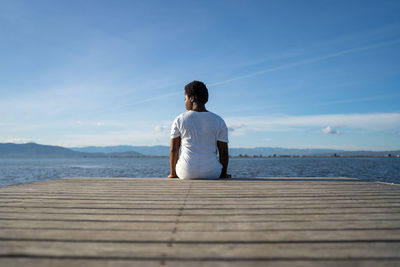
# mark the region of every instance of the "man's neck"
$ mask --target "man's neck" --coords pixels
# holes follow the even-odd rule
[[[202,104],[194,103],[193,106],[192,110],[198,112],[207,112],[207,111],[204,104]]]

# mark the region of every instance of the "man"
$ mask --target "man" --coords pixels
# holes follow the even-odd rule
[[[180,114],[174,121],[171,128],[171,138],[170,161],[171,172],[168,178],[192,179],[196,179],[231,178],[227,173],[229,159],[228,148],[228,130],[223,119],[214,113],[207,111],[205,105],[208,101],[208,90],[204,83],[197,81],[193,81],[185,86],[185,105],[187,112]],[[182,151],[179,157],[179,150]],[[219,158],[217,155],[218,150]]]

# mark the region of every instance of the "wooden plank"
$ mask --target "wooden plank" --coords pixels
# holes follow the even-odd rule
[[[134,231],[121,230],[117,231],[113,230],[86,230],[84,229],[76,230],[61,229],[37,229],[34,231],[26,231],[26,229],[2,229],[0,241],[9,240],[19,241],[22,240],[35,240],[74,241],[78,240],[85,241],[99,241],[103,240],[114,241],[141,241],[145,240],[160,241],[170,241],[173,237],[174,241],[207,242],[252,242],[305,241],[307,242],[312,241],[342,241],[346,242],[357,241],[363,241],[370,242],[375,241],[400,242],[400,229],[393,229],[381,230],[377,229],[361,230],[323,230],[319,231],[311,230],[302,230],[246,231],[182,231],[178,228],[174,232],[173,228],[156,229],[145,231],[138,229]]]
[[[212,215],[202,214],[181,216],[180,223],[230,223],[234,222],[238,223],[257,222],[286,222],[290,221],[299,222],[333,221],[385,221],[389,220],[394,221],[400,221],[400,213],[357,213],[353,214],[349,213],[337,214],[296,214],[292,215],[282,214],[274,214],[244,215],[240,214],[236,215]],[[175,222],[177,214],[154,214],[130,215],[122,214],[118,215],[96,214],[54,214],[32,213],[2,213],[0,220],[8,220],[47,221],[62,221],[81,222],[85,221],[126,222]]]
[[[129,258],[138,260],[142,258],[159,258],[165,255],[176,258],[185,259],[211,259],[215,258],[238,259],[236,260],[254,258],[267,260],[269,258],[294,259],[298,258],[315,259],[347,259],[351,258],[358,259],[390,259],[400,261],[400,257],[398,253],[400,249],[400,243],[392,242],[334,242],[330,241],[318,242],[313,241],[309,242],[265,242],[261,243],[257,242],[248,243],[238,242],[178,242],[173,240],[167,241],[153,241],[149,240],[145,241],[93,242],[84,242],[77,239],[77,242],[43,241],[2,241],[0,244],[0,257],[7,255],[33,255],[55,257],[67,256],[73,258],[78,258],[93,257],[105,259],[110,258]]]
[[[209,181],[184,181],[163,179],[135,178],[66,178],[0,188],[0,264],[6,266],[66,266],[83,264],[90,266],[172,265],[177,266],[244,266],[313,266],[322,264],[326,266],[399,266],[400,259],[400,187],[387,184],[367,182],[346,178],[288,177],[284,178],[258,178]]]
[[[187,223],[179,225],[179,231],[209,231],[213,232],[218,231],[258,231],[281,230],[302,230],[306,229],[317,230],[331,230],[333,231],[341,229],[398,229],[399,225],[398,221],[358,221],[354,222],[348,221],[337,221],[333,222],[327,221],[318,221],[310,223],[309,221],[303,222],[290,221],[288,222],[252,222],[240,223],[236,222],[226,223]],[[38,228],[47,229],[55,228],[58,229],[103,229],[112,231],[115,230],[143,230],[152,231],[162,229],[168,229],[173,230],[176,226],[176,221],[172,222],[112,222],[108,221],[82,222],[77,223],[73,221],[0,221],[0,227],[5,228],[21,228],[34,230]]]
[[[396,207],[384,206],[378,207],[372,206],[366,207],[360,206],[347,208],[343,207],[339,208],[326,206],[322,208],[318,207],[313,207],[285,208],[284,206],[271,208],[267,207],[260,207],[251,209],[251,206],[242,207],[238,208],[234,206],[230,208],[219,209],[215,206],[207,209],[201,208],[194,208],[188,209],[186,203],[185,208],[182,212],[186,215],[212,216],[215,215],[244,215],[248,216],[265,215],[273,215],[296,214],[308,215],[319,214],[384,214],[391,213],[400,214],[400,206]],[[19,214],[30,214],[73,214],[114,215],[140,215],[144,214],[152,215],[157,214],[174,216],[180,212],[180,206],[176,206],[175,208],[165,209],[162,207],[154,209],[150,204],[148,209],[134,209],[124,208],[111,210],[102,208],[96,209],[86,208],[88,209],[76,208],[67,208],[60,210],[59,208],[38,206],[39,207],[29,207],[29,210],[25,207],[1,207],[1,213]]]
[[[175,266],[179,267],[206,266],[231,267],[242,266],[257,267],[262,266],[285,267],[289,266],[300,267],[311,267],[318,266],[337,267],[339,263],[341,267],[356,266],[374,267],[391,266],[398,266],[397,261],[390,260],[374,259],[365,260],[359,259],[338,260],[330,261],[325,259],[321,260],[316,259],[310,260],[302,259],[286,260],[277,258],[271,259],[267,261],[259,259],[231,260],[224,260],[222,261],[217,259],[197,260],[186,260],[171,258],[164,257],[138,260],[132,260],[127,258],[123,259],[72,259],[65,257],[58,257],[56,258],[34,258],[0,259],[0,266],[14,267],[15,266],[45,267],[62,266],[83,266],[87,267],[110,266],[122,267],[141,266]]]

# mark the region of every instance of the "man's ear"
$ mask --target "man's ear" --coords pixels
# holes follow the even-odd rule
[[[190,96],[189,99],[191,103],[194,103],[195,101],[195,97],[194,96]]]

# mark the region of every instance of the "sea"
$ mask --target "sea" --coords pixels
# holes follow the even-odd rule
[[[0,159],[0,186],[28,183],[37,181],[67,177],[103,177],[107,178],[134,177],[146,178],[155,177],[167,177],[169,173],[169,161],[168,157],[152,158],[54,158],[50,159],[38,158],[26,158]],[[400,158],[393,157],[359,158],[344,157],[320,158],[230,158],[228,173],[232,174],[233,178],[266,177],[348,177],[368,181],[375,181],[400,184]]]

